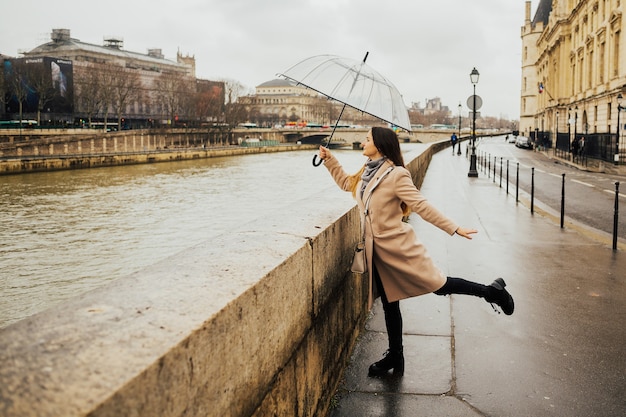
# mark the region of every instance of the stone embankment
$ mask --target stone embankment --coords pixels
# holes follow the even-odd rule
[[[36,135],[34,130],[22,135],[3,133],[0,142],[0,175],[72,169],[80,169],[135,164],[163,162],[267,152],[274,152],[317,148],[313,145],[282,144],[274,146],[251,147],[231,146],[204,131],[180,130],[162,131],[130,131],[107,133],[84,133],[80,130]],[[275,139],[271,143],[279,143]]]
[[[320,145],[300,144],[297,139],[314,131],[301,131],[262,129],[255,130],[239,129],[232,132],[236,146],[230,145],[223,139],[227,135],[223,132],[197,129],[137,130],[105,133],[83,129],[65,130],[25,130],[19,131],[0,130],[0,175],[60,170],[92,168],[145,163],[152,163],[248,154],[253,153],[314,149]],[[449,131],[421,131],[413,134],[401,133],[401,140],[428,143],[435,142],[449,137]],[[348,144],[359,143],[368,130],[364,129],[343,129],[335,134],[335,139]],[[254,137],[261,144],[270,146],[244,146],[248,137]],[[324,130],[323,135],[331,133]]]
[[[227,416],[325,415],[367,313],[367,280],[349,271],[352,250],[360,235],[359,216],[354,203],[343,193],[327,193],[267,216],[262,223],[243,224],[225,235],[186,250],[151,267],[0,330],[0,415],[5,417],[88,416]],[[407,165],[419,185],[433,153],[447,143],[433,144]]]

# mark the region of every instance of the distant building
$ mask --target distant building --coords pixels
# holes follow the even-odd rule
[[[150,122],[172,123],[176,120],[211,119],[208,115],[199,114],[190,97],[200,93],[212,92],[219,95],[223,105],[224,91],[223,83],[195,79],[195,57],[177,53],[176,62],[164,58],[161,49],[150,49],[144,54],[123,50],[123,39],[116,37],[107,37],[102,45],[90,44],[71,37],[69,29],[53,29],[51,36],[51,41],[24,53],[24,58],[5,58],[5,75],[12,62],[41,63],[59,62],[66,66],[59,72],[68,79],[66,94],[74,99],[72,113],[53,105],[49,110],[50,116],[66,118],[107,118],[112,119],[122,114],[126,122],[134,122],[144,124]],[[97,109],[93,103],[96,93],[103,94]],[[117,91],[106,93],[104,87],[113,85],[117,87]],[[4,110],[15,117],[15,105]],[[126,97],[121,97],[124,89],[128,93]],[[11,103],[15,104],[14,96]]]
[[[329,106],[326,100],[321,100],[318,93],[285,79],[275,79],[262,83],[256,87],[254,95],[240,97],[239,102],[245,106],[249,117],[249,121],[263,127],[270,127],[277,124],[286,125],[291,122],[298,122],[329,123]]]
[[[259,126],[270,127],[278,124],[284,126],[291,124],[304,126],[305,124],[328,126],[334,125],[341,112],[342,105],[312,90],[285,79],[274,79],[258,85],[255,90],[255,94],[238,98],[240,103],[245,106],[249,115],[249,121]],[[351,108],[347,106],[339,123],[343,125],[366,124],[371,125],[381,123],[376,119]]]
[[[426,103],[424,107],[422,107],[420,102],[412,103],[411,110],[426,116],[436,114],[444,114],[448,117],[451,113],[448,106],[444,106],[441,101],[442,98],[436,97],[434,98],[425,100]]]

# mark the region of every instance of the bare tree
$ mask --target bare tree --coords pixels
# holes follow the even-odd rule
[[[115,78],[118,71],[106,70],[101,73],[101,82],[99,87],[102,103],[101,111],[103,115],[104,123],[104,131],[107,132],[107,126],[109,111],[111,109],[114,107],[115,93]]]
[[[222,120],[227,130],[227,141],[232,143],[232,130],[240,123],[245,122],[248,118],[247,110],[242,103],[238,102],[238,98],[247,93],[246,88],[240,82],[233,80],[224,80],[225,96],[224,111]]]
[[[12,95],[15,100],[18,104],[20,125],[20,129],[22,125],[24,103],[28,95],[29,90],[27,85],[28,79],[26,67],[25,63],[21,61],[12,61],[10,72],[6,75],[7,88],[10,95]]]
[[[7,82],[5,74],[4,66],[4,62],[0,59],[0,113],[5,113],[5,107],[9,98],[7,90]]]
[[[175,124],[178,118],[182,116],[188,116],[185,111],[189,112],[191,100],[194,90],[193,79],[187,77],[183,77],[179,74],[169,73],[164,73],[155,81],[155,85],[157,92],[157,98],[166,112],[171,123]]]
[[[208,88],[203,88],[195,94],[194,114],[197,120],[201,122],[210,121],[217,122],[224,109],[224,88],[223,84],[214,83]]]
[[[78,111],[84,113],[87,117],[89,127],[91,128],[93,118],[101,109],[103,105],[103,101],[102,86],[104,82],[103,70],[94,66],[91,66],[83,71],[76,72],[74,80],[77,102],[80,106]]]
[[[37,65],[31,64],[27,66],[27,82],[35,93],[37,102],[37,123],[41,126],[41,112],[45,109],[46,105],[52,101],[57,95],[52,78],[50,74],[43,64]]]
[[[118,67],[110,74],[113,76],[111,102],[114,110],[117,116],[118,131],[122,129],[122,119],[128,105],[134,100],[140,97],[141,85],[141,81],[139,75],[135,70]]]

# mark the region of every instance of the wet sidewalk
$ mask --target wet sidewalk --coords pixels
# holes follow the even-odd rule
[[[484,300],[469,296],[440,297],[432,294],[402,301],[406,368],[404,377],[368,378],[368,365],[380,359],[388,346],[381,304],[377,301],[355,348],[329,417],[403,416],[462,417],[471,416],[515,417],[567,416],[576,417],[624,415],[626,408],[626,269],[626,254],[571,230],[561,229],[557,223],[530,210],[522,201],[516,203],[514,187],[507,192],[480,170],[478,178],[468,178],[469,163],[466,158],[443,151],[433,158],[421,190],[432,203],[462,226],[476,228],[479,232],[472,241],[449,236],[413,215],[410,220],[444,274],[489,284],[498,276],[505,279],[516,303],[515,313],[511,316],[496,313]]]

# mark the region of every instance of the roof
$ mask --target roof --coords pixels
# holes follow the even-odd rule
[[[296,85],[295,83],[289,80],[283,79],[275,79],[263,83],[257,86],[257,88],[276,87],[292,87]]]
[[[151,55],[128,51],[116,48],[91,44],[77,40],[79,39],[69,38],[71,39],[53,41],[39,46],[24,54],[25,56],[34,55],[40,55],[44,54],[52,56],[59,53],[75,51],[84,51],[113,56],[125,59],[132,59],[147,62],[152,62],[156,64],[172,66],[178,66],[182,68],[188,67],[188,65],[183,64],[162,58],[155,57]]]
[[[544,27],[548,24],[549,17],[552,10],[552,0],[541,0],[538,6],[534,17],[532,23],[533,26],[540,22],[543,23]]]

